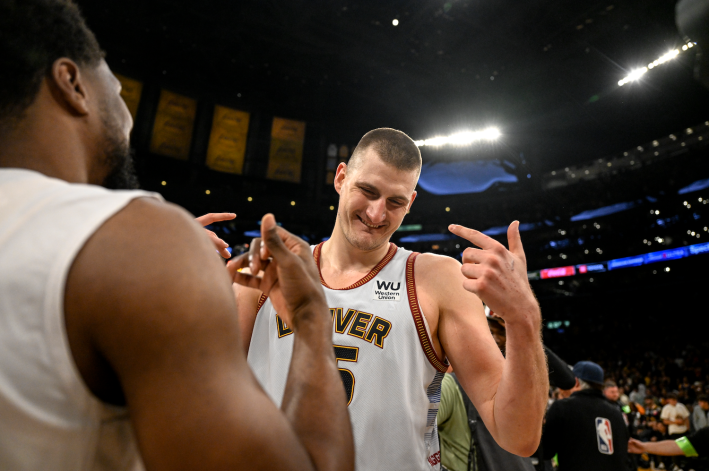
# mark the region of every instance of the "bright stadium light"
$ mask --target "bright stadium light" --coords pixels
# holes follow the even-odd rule
[[[423,140],[418,140],[414,142],[418,147],[429,146],[439,147],[444,145],[463,146],[470,145],[476,142],[483,141],[493,141],[498,139],[501,135],[499,128],[491,127],[477,131],[467,131],[458,133],[448,136],[439,136]]]
[[[692,42],[688,42],[679,49],[674,49],[666,53],[659,58],[644,67],[631,71],[631,73],[624,78],[618,81],[618,85],[622,86],[630,82],[637,80],[650,70],[673,59],[679,55],[683,51],[687,51],[696,45]]]

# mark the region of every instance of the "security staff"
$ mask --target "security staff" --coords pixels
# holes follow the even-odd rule
[[[627,446],[629,435],[620,411],[604,397],[602,392],[604,376],[603,369],[595,363],[588,361],[583,361],[576,364],[573,369],[574,375],[578,378],[581,390],[574,392],[569,398],[556,401],[548,411],[542,440],[545,459],[551,459],[554,455],[558,455],[559,471],[629,471]]]

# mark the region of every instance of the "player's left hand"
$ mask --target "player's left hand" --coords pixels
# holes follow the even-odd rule
[[[528,280],[526,259],[521,240],[518,221],[514,221],[508,228],[508,236],[509,250],[497,241],[478,231],[457,225],[450,225],[449,230],[456,235],[463,238],[481,248],[467,248],[463,253],[462,273],[467,279],[462,283],[465,289],[477,295],[494,312],[508,323],[513,323],[527,319],[538,323],[540,319],[539,307]]]
[[[196,221],[202,225],[203,227],[211,224],[217,222],[231,220],[235,218],[237,214],[231,213],[209,213],[207,214],[196,218]],[[228,259],[231,257],[231,253],[227,249],[230,245],[220,238],[212,231],[205,229],[205,231],[214,244],[218,252],[223,258]]]

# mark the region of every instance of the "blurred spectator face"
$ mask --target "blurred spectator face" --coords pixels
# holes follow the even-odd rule
[[[709,402],[704,400],[700,400],[698,403],[702,410],[703,409],[705,411],[709,410]]]
[[[611,386],[604,389],[604,394],[606,398],[613,402],[614,402],[618,401],[620,394],[619,395],[619,390],[617,386]]]

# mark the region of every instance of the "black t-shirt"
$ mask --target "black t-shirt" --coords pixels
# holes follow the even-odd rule
[[[607,401],[600,390],[588,389],[573,393],[570,398],[557,401],[551,406],[547,414],[543,437],[544,459],[550,459],[558,453],[559,471],[628,471],[627,446],[629,438],[628,430],[618,407]]]
[[[687,436],[687,438],[697,453],[699,457],[704,457],[709,456],[709,427],[705,427],[694,432]]]

